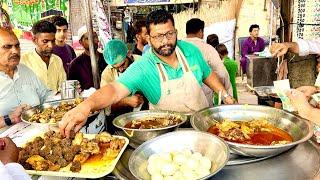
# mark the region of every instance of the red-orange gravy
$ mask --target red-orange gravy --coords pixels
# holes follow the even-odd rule
[[[241,141],[237,140],[236,141],[221,137],[225,140],[230,142],[234,142],[238,143],[254,145],[271,145],[272,142],[277,141],[287,141],[292,142],[293,140],[293,138],[286,132],[278,128],[274,127],[269,127],[269,130],[271,131],[259,131],[249,135],[250,139],[248,140]],[[208,132],[216,135],[219,136],[219,131],[220,131],[216,126],[215,124],[208,129]]]
[[[100,153],[98,154],[91,155],[86,161],[86,163],[94,162],[99,161],[101,160],[104,154],[107,149],[108,147],[109,149],[109,143],[99,143]]]

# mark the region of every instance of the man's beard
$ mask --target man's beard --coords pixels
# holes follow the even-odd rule
[[[46,51],[42,51],[41,54],[42,56],[47,57],[51,57],[51,56],[53,52],[53,50],[44,50]]]
[[[162,56],[168,56],[172,55],[172,54],[175,50],[177,41],[176,40],[174,44],[169,44],[163,45],[158,48],[156,48],[152,45],[153,50],[158,54]],[[163,50],[161,49],[165,47],[166,47],[170,48],[167,50]]]

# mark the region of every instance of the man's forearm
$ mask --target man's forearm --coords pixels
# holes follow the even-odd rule
[[[113,104],[112,106],[111,104],[111,112],[116,111],[122,108],[127,107],[128,107],[128,104],[126,102],[126,98],[121,99],[119,102]]]
[[[304,107],[300,109],[298,109],[298,112],[300,116],[313,122],[320,126],[320,109],[316,108],[315,108],[310,105],[311,106]]]
[[[218,93],[220,92],[218,91],[222,91],[223,94],[226,94],[227,92],[225,88],[219,79],[219,78],[215,72],[212,72],[204,81],[204,83],[214,91]]]
[[[288,48],[288,49],[290,52],[298,54],[299,52],[299,47],[297,43],[295,42],[286,42],[284,43]]]

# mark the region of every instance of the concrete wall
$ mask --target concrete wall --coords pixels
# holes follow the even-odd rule
[[[288,64],[288,79],[290,79],[290,84],[292,88],[296,88],[302,86],[311,86],[315,84],[317,74],[316,67],[317,62],[316,57],[315,55],[311,55],[303,57],[295,56],[294,55],[289,53],[287,56],[288,61],[289,60],[294,56],[294,57]]]

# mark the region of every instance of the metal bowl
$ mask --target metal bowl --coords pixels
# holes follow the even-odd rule
[[[288,144],[282,145],[264,146],[243,144],[231,142],[226,141],[230,148],[232,153],[246,156],[257,157],[262,157],[276,155],[289,149],[301,143],[306,141],[312,137],[313,133],[313,124],[310,122],[298,116],[285,111],[280,109],[276,109],[271,107],[254,105],[225,105],[216,107],[203,109],[194,114],[191,119],[191,124],[194,129],[207,132],[208,128],[213,125],[217,121],[221,121],[225,119],[233,121],[245,121],[257,119],[265,119],[275,126],[289,133],[293,138],[293,142]]]
[[[140,145],[146,141],[165,133],[173,131],[178,127],[187,121],[187,116],[181,113],[169,111],[152,110],[149,110],[145,111],[141,111],[128,113],[121,115],[117,117],[113,120],[113,125],[118,128],[123,130],[124,134],[132,141],[136,144]],[[132,121],[133,120],[143,119],[149,117],[167,117],[170,116],[174,116],[181,119],[183,121],[182,122],[176,125],[162,128],[152,129],[138,129],[126,128],[124,127],[127,123]]]
[[[40,125],[40,124],[47,125],[57,125],[59,121],[58,121],[54,123],[49,123],[51,122],[45,123],[31,122],[30,119],[31,118],[33,114],[42,112],[43,110],[47,108],[54,107],[54,108],[58,106],[63,102],[70,103],[68,102],[73,102],[76,100],[74,99],[63,99],[65,100],[50,101],[40,105],[35,106],[23,112],[22,112],[21,116],[21,120],[24,122],[31,124],[35,124]],[[99,114],[100,111],[96,111],[92,113],[90,113],[88,117],[90,117]]]
[[[162,135],[144,143],[137,148],[132,154],[129,160],[129,169],[134,176],[138,179],[146,180],[151,179],[150,175],[147,170],[147,162],[150,155],[157,153],[170,152],[175,151],[190,150],[194,152],[198,152],[205,156],[211,160],[212,164],[209,175],[202,178],[202,179],[206,179],[212,176],[222,169],[226,164],[229,158],[229,149],[226,143],[218,137],[209,133],[196,131],[192,130],[182,130],[169,133]]]

